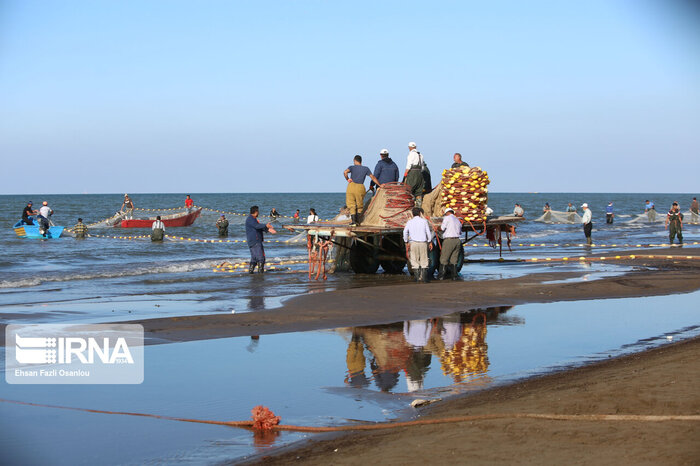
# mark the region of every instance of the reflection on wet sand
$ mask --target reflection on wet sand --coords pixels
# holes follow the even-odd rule
[[[424,378],[429,371],[433,355],[438,358],[442,372],[457,384],[485,376],[489,366],[486,340],[487,322],[496,320],[511,307],[497,307],[484,309],[476,309],[439,318],[407,321],[388,325],[352,328],[346,356],[347,371],[345,383],[357,388],[368,387],[372,381],[383,392],[395,391],[402,371],[405,375],[408,393],[423,389]],[[366,372],[368,364],[370,376]]]

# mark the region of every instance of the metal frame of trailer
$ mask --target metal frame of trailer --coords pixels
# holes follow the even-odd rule
[[[314,237],[332,241],[337,246],[349,249],[349,258],[350,268],[357,273],[375,273],[380,265],[386,273],[401,273],[406,265],[411,270],[405,255],[405,244],[403,240],[403,227],[386,227],[365,225],[351,226],[345,223],[321,222],[310,224],[286,224],[282,226],[289,230],[306,233]],[[525,219],[521,217],[509,216],[489,217],[485,223],[474,224],[464,223],[462,229],[465,235],[462,241],[463,245],[486,233],[484,227],[488,230],[498,227],[511,227]],[[439,257],[439,248],[434,248],[431,254],[431,273],[437,265]],[[458,266],[458,272],[462,266],[464,254],[462,249]],[[441,223],[442,216],[430,219],[435,224]],[[499,255],[503,253],[501,248]]]

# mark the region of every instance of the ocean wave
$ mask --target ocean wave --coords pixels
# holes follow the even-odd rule
[[[208,269],[222,261],[216,261],[209,260],[202,261],[145,267],[140,267],[132,269],[118,270],[111,269],[100,272],[82,273],[68,273],[60,275],[42,276],[35,276],[12,280],[6,280],[0,281],[0,289],[15,288],[23,288],[37,286],[49,282],[65,282],[81,280],[104,279],[146,275],[150,274],[179,273]]]

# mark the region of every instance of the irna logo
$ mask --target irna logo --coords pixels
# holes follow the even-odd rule
[[[121,337],[116,338],[113,345],[109,338],[105,337],[100,339],[92,337],[85,338],[79,337],[23,337],[16,333],[15,338],[15,359],[22,364],[70,364],[74,362],[79,362],[83,364],[93,364],[97,360],[103,364],[134,364],[134,360],[125,339]]]

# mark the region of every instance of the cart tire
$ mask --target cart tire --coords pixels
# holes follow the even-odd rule
[[[428,270],[428,274],[429,278],[433,278],[436,270],[438,269],[440,261],[440,249],[437,244],[433,244],[433,249],[428,251],[429,261]]]
[[[379,266],[379,262],[377,258],[377,249],[364,243],[357,242],[350,248],[350,266],[355,273],[362,274],[373,274],[377,272]]]
[[[459,251],[458,256],[456,267],[456,269],[458,273],[461,271],[464,264],[465,258],[464,248],[465,247],[461,246]]]
[[[385,236],[382,240],[381,245],[384,252],[399,257],[405,256],[405,245],[400,237],[388,239]],[[391,260],[385,259],[380,261],[380,264],[384,272],[390,274],[401,274],[406,266],[406,260]]]

